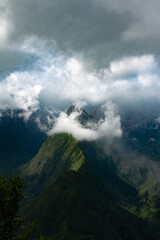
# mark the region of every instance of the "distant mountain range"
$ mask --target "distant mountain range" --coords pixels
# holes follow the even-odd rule
[[[31,120],[24,122],[24,118],[16,116],[20,113],[16,111],[13,113],[9,111],[6,111],[0,119],[0,173],[12,173],[22,164],[26,162],[34,156],[46,138],[46,134],[43,133],[37,126],[37,125],[33,119],[29,119]]]

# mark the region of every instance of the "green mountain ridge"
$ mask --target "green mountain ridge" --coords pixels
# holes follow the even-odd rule
[[[56,179],[67,170],[73,170],[77,171],[84,163],[84,158],[83,154],[81,150],[77,145],[77,141],[70,135],[66,134],[56,134],[56,135],[49,137],[44,143],[37,154],[30,162],[23,166],[22,171],[23,176],[25,177],[27,181],[32,181],[32,187],[30,188],[30,192],[34,192],[31,190],[33,189],[38,192]]]
[[[28,196],[28,204],[24,208],[24,212],[27,218],[32,221],[36,221],[41,231],[54,239],[60,240],[69,239],[73,240],[90,239],[100,240],[113,239],[159,239],[160,236],[158,231],[154,233],[152,226],[142,219],[128,211],[129,209],[136,208],[138,204],[138,194],[137,190],[123,179],[120,178],[116,169],[111,159],[100,153],[95,143],[79,142],[70,135],[64,134],[57,134],[48,138],[41,148],[36,156],[27,164],[22,169],[23,175],[30,183],[27,190]]]

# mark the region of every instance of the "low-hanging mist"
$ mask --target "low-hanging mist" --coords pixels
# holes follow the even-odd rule
[[[77,109],[78,110],[74,111],[69,115],[63,111],[60,115],[56,120],[54,127],[48,132],[48,135],[52,135],[55,133],[60,133],[65,132],[74,136],[76,139],[81,140],[86,140],[91,141],[99,139],[105,137],[112,139],[115,137],[121,137],[122,133],[121,126],[120,117],[116,111],[116,107],[113,103],[108,102],[102,107],[103,109],[105,118],[101,119],[97,122],[91,121],[93,122],[88,122],[84,125],[83,125],[79,122],[78,118],[81,114],[81,111]]]

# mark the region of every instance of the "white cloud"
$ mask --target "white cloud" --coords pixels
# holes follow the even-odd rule
[[[122,75],[122,77],[136,74],[143,74],[150,73],[156,66],[155,60],[153,56],[151,55],[145,55],[143,56],[129,57],[123,58],[123,59],[119,61],[115,61],[111,62],[109,70],[111,75],[111,77],[117,76],[119,79]]]
[[[52,130],[51,129],[48,133],[48,135],[52,135],[56,133],[60,133],[64,132],[70,134],[72,134],[76,139],[81,140],[95,140],[97,137],[97,135],[95,131],[91,129],[87,128],[85,128],[78,122],[77,118],[79,115],[79,113],[78,112],[74,112],[68,116],[66,113],[62,112],[60,115],[60,116],[56,121],[55,125]]]
[[[20,73],[16,72],[11,74],[6,78],[6,79],[1,82],[0,83],[0,109],[4,110],[7,109],[20,109],[24,111],[24,114],[25,118],[29,118],[33,111],[37,110],[39,105],[39,101],[38,100],[39,94],[42,88],[42,86],[36,82],[34,84],[33,80],[34,81],[33,75],[32,77],[26,73]]]
[[[122,133],[121,127],[120,114],[119,116],[116,107],[113,103],[109,102],[107,102],[104,106],[103,104],[103,109],[105,114],[105,118],[97,128],[98,132],[98,138],[105,136],[107,136],[111,138],[114,137],[121,137]]]
[[[58,108],[59,104],[62,106],[67,104],[81,104],[85,102],[87,104],[103,104],[107,101],[114,101],[119,105],[123,101],[129,103],[129,101],[142,100],[146,98],[155,98],[159,99],[159,92],[160,86],[159,75],[159,66],[153,55],[147,55],[124,58],[116,61],[111,62],[110,67],[101,71],[89,71],[80,59],[71,57],[67,59],[56,54],[54,58],[48,53],[46,54],[42,51],[39,56],[39,60],[34,64],[32,69],[24,71],[14,72],[5,77],[0,83],[0,109],[16,108],[24,110],[28,117],[39,108],[39,105],[48,107],[48,105],[52,107]],[[36,46],[40,46],[39,42]]]
[[[101,119],[98,123],[90,122],[85,126],[84,126],[78,121],[78,117],[79,117],[81,113],[80,111],[76,111],[72,112],[69,116],[66,113],[62,112],[59,117],[58,119],[57,117],[54,127],[48,133],[48,135],[52,135],[56,133],[60,133],[64,132],[73,135],[76,139],[81,140],[85,140],[90,141],[99,139],[103,137],[108,137],[106,138],[112,139],[115,137],[121,137],[122,133],[121,126],[120,117],[117,112],[116,109],[115,105],[110,102],[107,102],[103,107],[103,109],[105,113],[105,119],[103,120]]]

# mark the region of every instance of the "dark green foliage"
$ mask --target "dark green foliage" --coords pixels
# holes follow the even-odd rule
[[[4,175],[0,175],[0,240],[29,240],[33,239],[33,234],[35,231],[37,225],[35,223],[31,223],[25,224],[24,217],[23,217],[19,215],[19,211],[21,207],[20,203],[24,196],[23,192],[25,184],[24,180],[22,180],[18,174],[14,174],[16,175],[11,176],[8,178]],[[40,240],[48,240],[50,239],[46,237],[41,235],[39,239]]]
[[[0,239],[7,240],[9,240],[13,238],[18,232],[22,222],[22,217],[18,216],[18,213],[20,206],[19,202],[23,199],[23,189],[25,184],[23,180],[21,180],[19,175],[15,175],[8,178],[8,179],[3,175],[1,176],[0,177]]]

